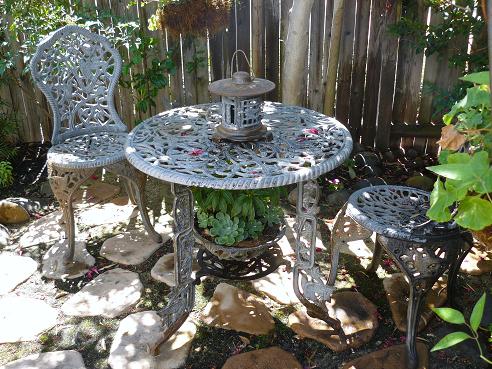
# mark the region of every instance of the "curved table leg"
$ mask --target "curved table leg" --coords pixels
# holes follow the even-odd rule
[[[340,321],[329,317],[327,308],[325,302],[330,300],[333,292],[335,288],[324,283],[319,266],[315,265],[316,239],[317,220],[319,193],[319,187],[315,180],[311,181],[303,182],[298,183],[297,192],[298,196],[297,200],[296,239],[296,261],[293,269],[294,277],[294,290],[296,295],[306,308],[310,315],[324,321],[334,328],[333,334],[337,334],[344,337],[344,333],[341,327]]]
[[[159,312],[163,319],[163,325],[166,331],[164,340],[166,340],[175,333],[186,319],[193,308],[195,297],[195,286],[192,277],[193,248],[195,241],[193,232],[194,218],[194,211],[193,196],[191,191],[188,187],[176,184],[171,184],[172,192],[175,197],[173,207],[174,229],[174,251],[175,271],[176,287],[173,288],[169,296],[169,304]]]
[[[470,233],[466,233],[462,235],[462,242],[461,247],[458,254],[456,258],[451,265],[448,273],[447,294],[449,305],[452,307],[456,307],[455,294],[455,288],[457,276],[461,265],[466,256],[469,252],[473,246],[473,238]]]

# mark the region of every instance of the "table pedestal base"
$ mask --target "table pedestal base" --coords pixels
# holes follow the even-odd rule
[[[232,280],[252,280],[263,277],[275,271],[281,265],[288,265],[287,261],[283,259],[283,255],[279,247],[272,247],[258,257],[240,261],[236,260],[229,260],[221,259],[204,249],[199,250],[197,257],[200,268],[196,275],[196,281],[200,284],[200,279],[205,276],[210,276]]]

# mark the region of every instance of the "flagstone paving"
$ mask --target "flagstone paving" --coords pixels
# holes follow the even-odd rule
[[[196,323],[192,319],[188,318],[188,320],[181,326],[177,332],[166,341],[158,346],[155,353],[155,358],[156,364],[155,369],[176,369],[181,367],[185,362],[188,356],[192,343],[197,331]]]
[[[233,356],[227,360],[222,369],[299,369],[303,369],[302,366],[291,353],[285,351],[278,347],[272,347],[270,348],[256,350]]]
[[[274,272],[264,277],[251,281],[251,283],[254,289],[266,295],[278,303],[288,305],[292,305],[301,303],[295,294],[293,286],[293,274],[290,266],[288,269],[286,266],[282,265]]]
[[[151,270],[151,277],[158,281],[162,282],[171,287],[175,287],[174,253],[164,254],[161,258],[159,258]],[[193,260],[192,269],[192,278],[196,277],[195,276],[195,272],[199,270],[199,265],[196,259],[197,249],[194,253],[195,257]]]
[[[73,279],[83,276],[95,263],[95,258],[90,254],[86,248],[86,242],[82,241],[75,241],[75,247],[73,261],[67,264],[66,261],[68,250],[68,240],[66,239],[56,243],[44,254],[42,264],[42,275],[47,278],[60,279]]]
[[[0,254],[0,296],[12,291],[15,287],[29,278],[36,270],[38,264],[31,257],[25,257],[13,254]]]
[[[27,229],[23,230],[19,242],[19,247],[24,248],[41,244],[47,244],[64,238],[65,234],[65,229],[62,223],[62,213],[60,209],[30,223]],[[76,227],[76,233],[77,231],[77,225]]]
[[[73,350],[66,351],[56,351],[38,354],[34,354],[14,361],[0,367],[0,369],[86,369],[81,354]]]
[[[476,244],[472,249],[465,258],[463,262],[460,267],[460,271],[467,274],[477,276],[492,272],[492,250],[489,250],[484,246],[480,244]]]
[[[7,295],[0,298],[0,343],[13,342],[28,341],[37,339],[38,335],[44,331],[50,329],[57,324],[58,310],[51,307],[45,302],[41,300],[28,297],[12,295]]]
[[[131,310],[131,309],[139,300],[142,294],[143,286],[137,273],[117,268],[105,272],[101,274],[87,284],[78,292],[67,300],[63,305],[61,309],[65,315],[76,316],[101,316],[109,318],[113,318]]]

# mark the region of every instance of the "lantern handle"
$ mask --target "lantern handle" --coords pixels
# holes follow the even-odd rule
[[[256,79],[255,78],[255,76],[248,59],[244,51],[240,49],[237,49],[233,54],[231,60],[230,70],[231,78],[232,78],[233,71],[234,65],[234,58],[236,58],[236,70],[239,71],[238,58],[236,55],[239,53],[242,53],[246,62],[248,66],[250,75],[252,80]]]

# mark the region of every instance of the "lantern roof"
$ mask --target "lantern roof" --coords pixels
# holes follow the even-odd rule
[[[233,97],[248,97],[259,96],[269,92],[275,89],[275,84],[271,81],[264,79],[252,77],[248,72],[243,71],[240,71],[233,73],[232,78],[218,80],[210,84],[208,88],[211,93],[222,96]]]

